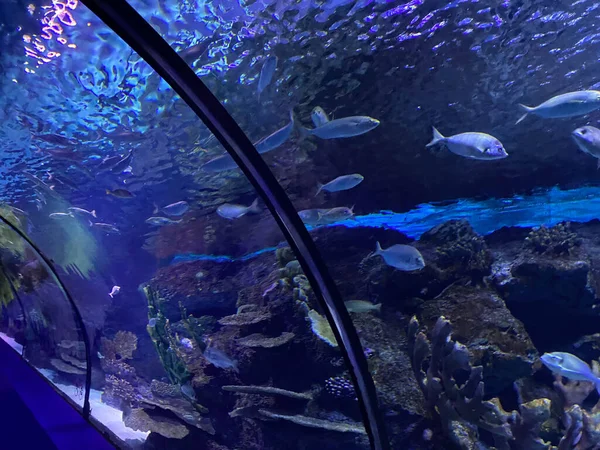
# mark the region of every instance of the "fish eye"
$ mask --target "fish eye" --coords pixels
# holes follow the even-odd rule
[[[580,135],[581,133],[582,135],[587,133],[587,130],[585,129],[581,129],[580,131]]]

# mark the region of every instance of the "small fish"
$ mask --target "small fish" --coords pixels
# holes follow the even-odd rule
[[[120,230],[113,225],[105,223],[99,223],[95,222],[97,223],[92,223],[92,227],[93,226],[111,234],[119,234]]]
[[[250,206],[246,206],[237,204],[231,204],[227,203],[222,205],[217,208],[217,214],[222,217],[230,220],[239,218],[249,213],[259,213],[260,209],[258,206],[258,199],[256,199]]]
[[[53,219],[58,219],[67,218],[67,217],[71,218],[75,217],[70,213],[59,212],[53,213],[52,213],[48,216]]]
[[[70,207],[67,209],[73,213],[75,213],[84,216],[90,216],[94,218],[97,218],[96,212],[95,210],[89,211],[85,209],[76,207]]]
[[[315,195],[316,197],[321,191],[334,192],[342,191],[350,189],[356,186],[361,183],[365,178],[361,175],[356,173],[356,174],[345,175],[338,177],[331,181],[327,183],[323,184],[318,184],[318,189]]]
[[[420,252],[414,247],[407,245],[396,244],[384,250],[378,241],[376,244],[376,250],[372,256],[378,255],[382,257],[387,265],[388,265],[402,271],[410,271],[419,270],[425,267],[425,262]]]
[[[129,191],[125,189],[119,189],[121,188],[112,190],[106,189],[106,193],[107,195],[111,195],[118,198],[133,198],[134,194]]]
[[[161,208],[155,205],[155,209],[153,213],[155,214],[161,211],[170,216],[180,216],[187,212],[189,208],[189,204],[185,201],[178,201],[180,202],[173,203]]]
[[[353,213],[354,206],[350,208],[346,207],[338,207],[332,208],[328,210],[323,213],[318,213],[318,222],[321,224],[330,224],[350,219],[354,216],[354,211]]]
[[[188,349],[193,349],[194,347],[192,341],[188,338],[183,338],[181,339],[180,340],[180,344],[184,347]]]
[[[121,156],[119,155],[114,155],[116,156],[105,157],[96,168],[97,169],[99,173],[107,171],[121,160]]]
[[[53,174],[49,172],[47,172],[48,176],[48,181],[55,182],[59,183],[59,184],[69,188],[70,189],[75,191],[79,190],[79,185],[73,181],[66,177],[58,174]]]
[[[120,174],[122,173],[129,167],[133,157],[133,152],[131,149],[128,154],[116,163],[115,165],[110,168],[110,171],[115,174]]]
[[[295,120],[294,116],[293,111],[290,111],[290,122],[285,126],[266,137],[254,144],[256,149],[257,149],[258,153],[263,154],[275,149],[287,141],[291,135],[294,128]]]
[[[151,217],[147,219],[144,221],[148,224],[158,226],[162,226],[172,224],[178,224],[182,222],[182,220],[174,220],[164,217]]]
[[[583,90],[559,95],[552,98],[535,107],[531,107],[521,104],[518,106],[526,113],[515,123],[517,124],[524,120],[529,114],[533,114],[543,118],[560,118],[573,117],[587,114],[600,108],[600,91],[592,90]]]
[[[579,149],[591,156],[592,156],[598,159],[598,167],[600,170],[600,130],[591,126],[584,126],[573,131],[572,136]]]
[[[115,285],[112,289],[108,295],[112,298],[114,298],[115,295],[119,294],[119,293],[121,289],[120,287]]]
[[[508,155],[500,141],[494,137],[488,134],[476,132],[467,132],[448,137],[445,137],[433,126],[433,140],[425,146],[430,147],[440,143],[445,144],[448,149],[453,153],[467,158],[479,160],[495,160],[507,157]]]
[[[196,396],[196,394],[192,386],[188,381],[187,383],[180,385],[180,390],[183,395],[190,400],[195,402],[197,401]]]
[[[276,56],[270,56],[265,59],[261,70],[259,78],[257,91],[259,95],[263,92],[266,87],[271,83],[272,79],[277,67],[278,59]]]
[[[598,392],[600,393],[600,379],[594,373],[588,364],[570,353],[560,352],[553,352],[551,353],[544,353],[540,358],[543,364],[554,373],[575,381],[586,381],[594,383]]]
[[[366,116],[353,116],[344,118],[332,120],[314,129],[303,129],[305,133],[324,139],[345,138],[352,137],[364,134],[374,129],[380,124],[379,120]]]
[[[313,123],[315,127],[316,128],[317,128],[324,125],[331,120],[329,118],[328,116],[325,112],[323,108],[319,106],[317,106],[312,110],[311,117]]]
[[[223,369],[231,369],[238,373],[238,363],[222,351],[214,347],[209,343],[206,348],[203,354],[207,361],[216,367]]]
[[[352,300],[344,302],[344,303],[348,311],[354,313],[364,313],[373,311],[380,312],[381,310],[381,303],[375,304],[367,301],[357,300]]]
[[[53,144],[64,146],[72,146],[80,144],[78,141],[60,135],[47,133],[48,134],[41,134],[33,135],[34,138]]]
[[[237,169],[238,166],[230,155],[227,153],[220,156],[214,158],[210,160],[206,163],[201,166],[201,170],[208,172],[221,172],[221,171]]]

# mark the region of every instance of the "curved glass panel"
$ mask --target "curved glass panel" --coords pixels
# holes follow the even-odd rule
[[[85,377],[87,369],[85,342],[74,311],[68,299],[44,262],[30,245],[8,226],[2,222],[0,226],[0,283],[1,287],[0,337],[25,358],[28,362],[81,410],[84,404],[85,384]],[[6,205],[0,206],[0,214],[20,229],[26,229],[28,220],[21,210]]]
[[[1,61],[11,77],[2,87],[7,100],[0,144],[5,155],[10,188],[3,191],[7,201],[23,210],[31,223],[28,233],[57,265],[80,309],[93,344],[92,419],[111,432],[117,445],[127,447],[127,441],[153,448],[223,448],[276,450],[282,448],[367,449],[369,444],[354,395],[338,346],[293,253],[286,245],[278,227],[243,176],[207,177],[198,168],[207,155],[223,151],[209,132],[185,104],[139,57],[79,3],[33,4],[26,10],[8,10],[31,20],[31,31],[17,30],[12,38],[16,49]]]
[[[221,3],[134,2],[140,11],[189,63],[241,125],[287,191],[321,249],[347,302],[369,358],[394,448],[445,448],[449,439],[459,448],[541,448],[600,445],[593,428],[577,425],[590,422],[597,412],[583,401],[594,387],[592,383],[578,399],[558,385],[554,394],[551,374],[567,374],[542,353],[560,351],[577,356],[587,364],[597,359],[596,227],[592,221],[598,218],[597,136],[598,82],[596,78],[597,3],[581,0],[565,6],[555,2],[426,1],[358,1]],[[223,185],[240,176],[234,168],[214,166],[218,149],[210,150],[200,161],[205,179]],[[287,134],[289,109],[295,110],[294,132]],[[259,141],[275,132],[278,140]],[[597,382],[598,370],[586,380]]]

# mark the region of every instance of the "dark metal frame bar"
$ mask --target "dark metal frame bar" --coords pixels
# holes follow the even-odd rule
[[[389,443],[374,384],[369,372],[366,359],[356,331],[335,284],[313,241],[287,195],[245,134],[223,106],[186,63],[136,10],[124,0],[81,0],[84,4],[112,29],[157,72],[181,97],[205,124],[232,157],[252,184],[271,212],[296,255],[331,325],[339,344],[355,385],[366,429],[374,450],[389,450]]]
[[[90,398],[92,371],[91,351],[90,342],[86,327],[81,314],[73,298],[59,276],[52,262],[27,235],[0,214],[0,220],[9,227],[23,239],[27,242],[30,247],[34,250],[39,258],[43,261],[47,268],[53,276],[57,284],[67,299],[73,311],[76,322],[81,329],[82,337],[85,346],[86,366],[86,384],[84,397],[83,416],[86,420],[89,420],[91,409],[89,398]]]

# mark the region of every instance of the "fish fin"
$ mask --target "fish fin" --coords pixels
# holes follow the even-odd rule
[[[109,295],[111,298],[115,298],[114,297],[112,293],[109,293]]]
[[[96,211],[94,210],[92,210],[91,213],[94,218],[97,218]]]
[[[381,312],[381,310],[382,304],[380,303],[374,305],[375,309],[375,311],[380,312]]]
[[[431,127],[433,128],[433,137],[432,141],[427,144],[426,147],[430,147],[435,145],[443,141],[445,138],[435,127]]]
[[[517,124],[518,124],[524,120],[533,109],[535,109],[535,108],[527,106],[523,104],[519,104],[520,109],[525,112],[518,120],[516,123]]]
[[[259,200],[257,197],[248,208],[248,212],[256,213],[260,213],[261,212],[261,208],[258,205]]]
[[[376,243],[376,249],[374,253],[374,255],[378,255],[382,253],[383,250],[378,240]]]
[[[155,203],[153,204],[154,206],[153,214],[157,214],[159,212],[159,208],[157,204]]]
[[[316,198],[322,190],[322,189],[324,185],[321,183],[317,183],[317,188],[318,188],[316,193],[315,196]],[[600,164],[600,159],[599,162]]]

